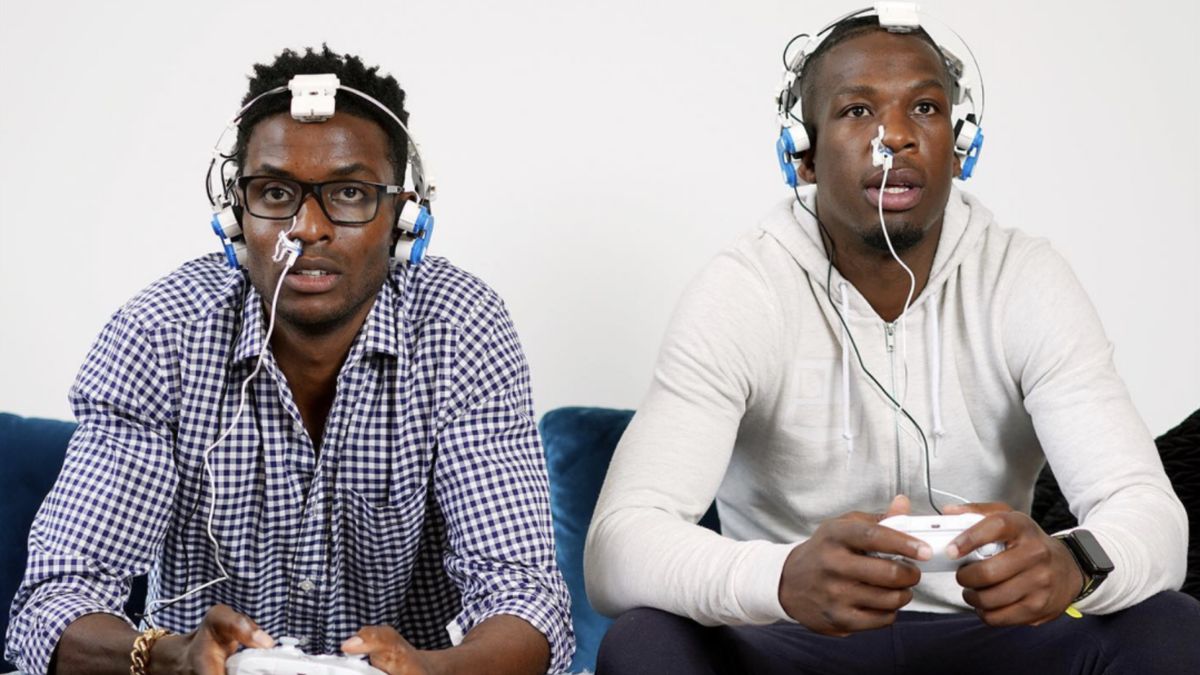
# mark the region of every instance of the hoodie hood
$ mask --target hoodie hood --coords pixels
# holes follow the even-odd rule
[[[936,294],[952,273],[982,241],[987,229],[993,222],[993,214],[974,197],[952,186],[946,207],[943,225],[928,284],[913,301],[914,308],[928,297]],[[798,190],[804,208],[793,197],[781,202],[765,219],[762,226],[764,231],[779,242],[824,292],[829,261],[822,242],[817,222],[804,207],[816,213],[817,185],[807,185]],[[873,310],[854,292],[850,304],[853,311],[874,314]],[[839,287],[845,280],[836,268],[832,272],[833,289],[829,289],[836,300]]]
[[[819,295],[827,295],[831,302],[825,306],[827,320],[841,343],[841,426],[848,459],[854,452],[855,439],[852,420],[851,385],[857,359],[852,352],[855,342],[850,333],[848,317],[878,317],[868,303],[836,269],[829,270],[830,262],[823,245],[818,224],[810,212],[816,213],[816,185],[809,185],[798,191],[803,207],[793,198],[783,202],[768,216],[763,226],[764,231],[779,242],[819,289]],[[938,299],[942,289],[958,267],[984,240],[984,236],[993,219],[991,212],[973,197],[952,186],[945,210],[941,232],[928,283],[919,295],[914,298],[904,318],[915,311],[924,310],[931,422],[927,438],[931,452],[935,457],[945,433],[942,412],[941,389],[941,331]],[[903,406],[907,380],[902,388],[888,393]],[[903,354],[908,352],[907,329],[902,326]],[[826,288],[827,278],[833,287]]]

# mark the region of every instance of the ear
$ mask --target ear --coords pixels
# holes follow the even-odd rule
[[[963,156],[958,153],[952,151],[953,159],[953,169],[952,178],[957,178],[961,177],[962,171]]]
[[[800,160],[797,171],[798,176],[806,183],[811,184],[816,184],[815,161],[815,146],[799,154]]]

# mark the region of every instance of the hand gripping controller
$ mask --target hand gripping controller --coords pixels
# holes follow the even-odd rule
[[[904,556],[892,554],[876,554],[880,557],[897,560],[905,560],[914,564],[924,573],[953,572],[963,565],[973,562],[987,559],[1003,551],[1005,547],[1003,543],[990,543],[979,547],[970,553],[954,560],[949,559],[945,552],[946,546],[960,534],[982,520],[985,516],[975,513],[966,513],[957,515],[939,516],[922,516],[900,515],[884,519],[878,524],[904,533],[923,541],[933,549],[933,557],[927,561],[920,561]]]
[[[279,646],[272,649],[246,649],[228,658],[226,662],[226,675],[387,675],[382,671],[373,667],[366,662],[365,657],[345,656],[313,656],[305,654],[297,647],[298,641],[294,638],[284,637],[279,640]]]

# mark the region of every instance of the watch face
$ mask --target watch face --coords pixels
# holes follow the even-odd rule
[[[1115,569],[1113,563],[1095,537],[1089,530],[1079,529],[1070,533],[1077,546],[1077,550],[1084,555],[1086,564],[1091,568],[1088,572],[1093,574],[1098,573],[1109,574]]]

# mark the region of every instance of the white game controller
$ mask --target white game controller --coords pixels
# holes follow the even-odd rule
[[[306,654],[297,647],[299,641],[294,638],[282,637],[277,647],[270,649],[247,648],[228,658],[226,662],[226,675],[387,675],[382,671],[368,664],[364,657],[348,656],[342,657],[329,655],[321,656],[314,656]]]
[[[979,547],[958,559],[951,560],[946,556],[945,549],[957,536],[983,519],[983,515],[975,513],[966,513],[957,515],[927,516],[896,515],[882,520],[879,524],[904,533],[926,542],[933,550],[932,558],[924,562],[909,557],[892,554],[877,554],[878,557],[897,560],[905,560],[914,564],[924,573],[954,572],[960,567],[971,562],[985,560],[1003,551],[1005,547],[1003,543],[990,543]]]

